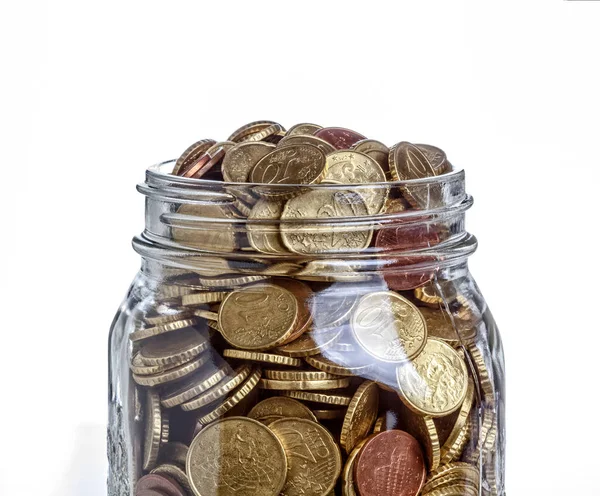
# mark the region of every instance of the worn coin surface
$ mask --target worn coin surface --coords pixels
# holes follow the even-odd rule
[[[284,447],[289,466],[286,483],[282,491],[282,496],[322,496],[332,491],[341,472],[341,455],[338,445],[329,431],[319,424],[310,420],[295,418],[283,418],[270,424],[269,427],[280,440]]]
[[[387,362],[400,363],[415,357],[423,350],[427,337],[427,329],[425,321],[418,308],[403,296],[391,291],[380,291],[363,296],[354,310],[351,319],[351,329],[358,344],[370,355],[381,361]]]
[[[245,417],[232,417],[215,422],[201,430],[190,446],[187,459],[187,472],[191,486],[196,496],[278,496],[285,485],[288,466],[282,443],[274,433],[258,421]]]
[[[348,129],[337,127],[329,127],[318,130],[313,135],[326,141],[339,150],[348,149],[357,142],[366,138],[366,137],[354,131]]]
[[[231,344],[236,347],[248,350],[265,350],[283,344],[294,330],[299,312],[298,302],[295,296],[289,291],[279,286],[271,284],[258,284],[234,291],[227,296],[219,308],[218,321],[223,337]]]
[[[397,368],[397,377],[401,398],[408,407],[417,413],[434,417],[439,417],[450,414],[461,406],[466,396],[468,387],[468,375],[465,363],[457,352],[450,346],[441,340],[430,338],[420,354],[411,361],[402,365]]]
[[[247,181],[250,172],[260,160],[275,148],[274,144],[259,142],[260,143],[250,142],[239,144],[227,152],[223,160],[222,169],[223,179],[228,182],[234,182],[243,183]]]
[[[275,149],[261,159],[251,171],[249,177],[250,181],[254,183],[271,184],[310,184],[321,181],[326,172],[326,161],[325,154],[315,146],[309,145],[286,145]]]
[[[361,496],[418,496],[426,478],[426,469],[422,451],[420,446],[416,439],[407,433],[399,430],[389,430],[376,435],[365,443],[356,461],[355,472],[356,484]]]
[[[279,147],[290,145],[306,145],[304,144],[315,146],[320,150],[326,155],[330,154],[336,150],[334,146],[322,139],[311,135],[291,135],[283,138],[278,144]]]
[[[360,194],[351,191],[341,190],[316,189],[293,198],[286,203],[281,218],[282,222],[280,228],[283,241],[289,250],[301,254],[330,253],[343,253],[354,252],[363,250],[369,246],[373,233],[372,226],[363,224],[355,225],[348,223],[311,223],[310,220],[365,217],[369,214],[366,202]]]
[[[255,405],[248,414],[249,418],[260,420],[267,417],[271,418],[275,417],[277,419],[285,417],[302,418],[315,421],[317,420],[312,411],[306,406],[300,402],[291,398],[276,396],[264,400]]]
[[[287,136],[298,135],[311,135],[322,128],[322,126],[316,124],[308,123],[301,123],[293,126],[287,131]]]
[[[365,381],[359,386],[350,403],[343,422],[340,439],[340,444],[348,454],[352,451],[357,444],[367,437],[377,417],[379,405],[379,390],[377,384],[372,381]]]

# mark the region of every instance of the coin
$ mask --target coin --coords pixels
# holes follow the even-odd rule
[[[349,455],[344,466],[342,474],[342,496],[359,496],[356,490],[354,479],[354,469],[356,460],[362,448],[370,438],[366,438],[359,442]]]
[[[182,297],[182,305],[187,306],[194,306],[204,304],[222,302],[229,292],[219,291],[217,292],[207,292],[197,293],[186,295]]]
[[[354,131],[348,129],[336,127],[330,127],[321,129],[314,133],[315,136],[326,141],[339,150],[344,149],[349,149],[352,145],[361,140],[366,139],[366,137]]]
[[[338,359],[342,354],[338,353],[331,353],[331,358],[322,355],[306,356],[305,360],[308,364],[322,371],[339,376],[361,376],[368,372],[372,367],[373,363],[366,363],[353,366],[349,364],[350,359],[347,361]],[[337,360],[333,360],[332,358],[338,358]],[[326,350],[320,350],[326,353]]]
[[[332,420],[343,419],[345,415],[346,409],[314,409],[313,412],[314,416],[319,420]]]
[[[289,357],[306,357],[318,354],[332,345],[340,338],[343,328],[334,328],[332,329],[323,329],[311,332],[306,332],[293,341],[277,348],[277,351]]]
[[[369,212],[364,199],[356,192],[341,190],[316,189],[297,196],[286,203],[281,218],[282,222],[280,226],[282,240],[289,250],[299,254],[338,253],[345,253],[361,251],[369,246],[373,233],[372,226],[362,224],[353,226],[345,222],[340,225],[336,225],[335,218],[353,218],[367,216]],[[313,220],[321,220],[328,219],[329,223],[309,222]]]
[[[371,139],[365,139],[359,141],[352,145],[351,149],[365,154],[371,157],[377,162],[384,172],[386,177],[387,178],[391,179],[389,171],[389,148],[379,141]]]
[[[425,346],[427,335],[427,329],[425,321],[418,309],[407,299],[392,291],[380,291],[363,296],[354,310],[351,319],[351,328],[356,341],[368,354],[383,362],[400,363],[417,356]]]
[[[145,423],[143,469],[147,471],[154,467],[157,462],[161,443],[162,423],[162,412],[160,404],[160,397],[156,391],[149,389],[146,392]]]
[[[356,485],[361,496],[417,496],[425,482],[426,470],[422,452],[417,440],[406,432],[395,430],[390,430],[375,435],[365,443],[355,462],[355,475]]]
[[[192,490],[187,476],[184,470],[180,467],[176,465],[167,463],[162,465],[158,466],[151,471],[151,474],[155,474],[168,477],[176,481],[178,485],[182,487],[185,491],[183,492],[184,496],[187,496]]]
[[[304,363],[298,358],[294,358],[286,356],[268,353],[254,352],[242,350],[225,349],[222,356],[237,359],[262,362],[267,363],[288,366],[299,367]]]
[[[282,242],[278,224],[284,205],[283,201],[277,200],[261,199],[253,207],[248,216],[247,230],[248,232],[248,239],[252,247],[259,252],[271,254],[284,253],[288,250]],[[272,224],[263,221],[271,219],[278,221]],[[252,220],[258,220],[258,223],[253,223]]]
[[[320,150],[326,155],[335,151],[335,147],[326,141],[320,138],[310,135],[292,135],[284,137],[279,143],[278,146],[297,145],[311,145],[316,147]]]
[[[227,341],[234,346],[248,350],[263,350],[279,346],[287,340],[294,330],[298,318],[299,308],[297,299],[291,292],[279,286],[271,284],[259,284],[234,291],[227,296],[219,308],[218,321],[222,334]]]
[[[204,176],[217,164],[225,157],[225,149],[223,146],[213,147],[208,150],[195,162],[180,174],[184,177],[198,179]]]
[[[469,377],[468,384],[467,394],[461,408],[457,410],[452,414],[447,416],[434,419],[436,426],[442,445],[442,457],[448,452],[455,443],[461,431],[466,424],[473,404],[474,396],[474,386],[473,382]]]
[[[246,286],[269,278],[267,276],[259,275],[248,275],[246,276],[236,276],[226,277],[210,278],[206,277],[197,279],[200,285],[214,288],[233,288]]]
[[[282,134],[282,137],[285,133],[285,129],[279,124],[274,123],[259,130],[257,125],[256,131],[251,134],[248,134],[241,138],[240,142],[257,142],[265,140],[268,141],[274,135]]]
[[[150,375],[160,373],[168,370],[169,366],[167,365],[152,365],[148,366],[143,363],[138,352],[133,357],[130,366],[131,371],[135,374],[140,375]]]
[[[218,419],[241,402],[244,398],[250,394],[253,389],[257,386],[261,375],[261,370],[258,368],[253,371],[242,385],[236,390],[222,403],[215,408],[208,412],[203,411],[199,412],[200,417],[198,419],[199,423],[206,425]]]
[[[303,381],[297,380],[283,380],[261,379],[259,383],[259,388],[269,390],[323,390],[342,389],[348,387],[350,384],[350,379],[346,378],[339,379],[317,380],[307,380]]]
[[[302,418],[315,421],[317,420],[312,411],[306,406],[300,402],[290,398],[276,396],[264,400],[255,405],[249,413],[247,417],[259,420],[267,417],[277,419],[287,417]]]
[[[288,462],[288,470],[286,483],[281,493],[282,496],[322,496],[332,491],[341,472],[341,454],[337,444],[329,431],[319,424],[310,420],[295,418],[283,418],[270,424],[269,427],[281,442],[284,448]]]
[[[357,444],[367,437],[376,419],[379,405],[379,390],[377,384],[372,381],[365,381],[359,387],[352,398],[345,416],[341,432],[340,443],[342,447],[349,454]]]
[[[208,251],[227,252],[234,252],[238,247],[238,242],[234,228],[230,224],[226,223],[226,219],[234,219],[235,217],[230,208],[219,205],[195,204],[182,204],[177,211],[176,218],[172,222],[171,228],[173,240],[184,246]],[[223,220],[216,225],[215,221],[219,219]]]
[[[309,305],[313,295],[312,289],[306,284],[295,279],[282,277],[282,278],[273,279],[273,283],[274,283],[290,291],[296,298],[298,302],[298,307],[299,311],[295,329],[285,342],[284,344],[289,343],[297,339],[309,329],[313,320]]]
[[[287,132],[287,136],[300,135],[311,135],[318,130],[322,129],[322,126],[314,124],[308,123],[302,123],[292,126]]]
[[[234,372],[222,377],[219,381],[182,404],[181,407],[184,411],[190,411],[199,409],[220,399],[237,387],[249,376],[252,371],[251,365],[241,365]]]
[[[171,332],[153,337],[143,344],[138,355],[145,365],[180,365],[194,358],[204,351],[208,349],[209,343],[207,339],[204,335],[192,328],[186,328],[175,332]]]
[[[307,370],[263,370],[263,377],[268,379],[287,381],[303,381],[324,380],[339,379],[341,376],[321,371]]]
[[[157,374],[147,375],[139,375],[133,374],[133,378],[136,383],[143,386],[153,387],[175,381],[181,379],[197,370],[207,362],[209,358],[209,354],[203,354],[181,365]]]
[[[271,430],[255,420],[243,417],[232,417],[215,422],[201,430],[190,446],[187,461],[187,473],[195,496],[278,496],[284,487],[288,466],[285,452],[280,440]]]
[[[316,329],[329,329],[337,326],[348,320],[352,311],[358,302],[360,296],[356,290],[357,288],[355,284],[347,283],[337,283],[317,291],[311,299],[311,309]]]
[[[323,181],[334,181],[340,184],[351,184],[380,183],[386,181],[385,173],[377,162],[372,158],[365,154],[355,151],[336,151],[326,156],[327,164],[327,171]],[[379,187],[369,186],[368,188],[364,188],[357,190],[365,200],[369,214],[377,214],[382,210],[389,192],[389,188],[384,186]]]
[[[348,396],[318,392],[298,391],[284,391],[279,394],[288,397],[304,401],[309,401],[311,402],[328,404],[332,405],[345,406],[349,405],[352,398]]]
[[[208,367],[204,367],[194,374],[189,376],[184,380],[165,390],[162,394],[161,402],[164,407],[171,408],[189,401],[217,384],[232,372],[231,367],[224,361],[218,366],[212,364]]]
[[[179,484],[170,477],[157,474],[147,474],[137,481],[135,495],[138,496],[155,496],[151,494],[154,492],[158,496],[187,496]]]
[[[133,332],[129,336],[130,340],[135,342],[162,334],[193,326],[197,322],[193,319],[182,319],[151,327],[144,328]]]
[[[401,399],[409,408],[417,413],[434,417],[439,417],[447,415],[453,412],[461,406],[467,394],[468,382],[467,368],[460,356],[452,347],[440,340],[430,338],[420,354],[411,361],[397,368],[397,376]]]
[[[261,159],[251,171],[249,177],[250,181],[254,183],[271,184],[310,184],[321,181],[326,172],[326,161],[325,154],[315,146],[309,145],[286,145],[275,149]]]
[[[182,154],[177,161],[172,172],[173,175],[178,175],[184,171],[203,155],[210,147],[216,143],[214,140],[208,139],[203,139],[189,146]]]
[[[161,446],[160,452],[159,463],[169,463],[174,464],[181,467],[185,469],[186,459],[188,450],[188,446],[180,442],[169,442]]]
[[[252,122],[243,126],[239,128],[235,131],[229,136],[228,141],[239,142],[252,135],[260,132],[269,127],[276,125],[280,126],[283,130],[283,127],[277,123],[273,121],[264,120],[262,121],[258,121]]]
[[[275,145],[261,142],[257,143],[253,142],[246,142],[237,145],[226,153],[225,157],[222,164],[222,173],[225,181],[230,182],[243,183],[247,181],[250,172],[260,160],[274,149]]]
[[[434,172],[438,175],[451,171],[451,166],[447,159],[445,152],[439,148],[432,145],[424,144],[416,144],[415,146],[420,150],[421,150],[431,165]]]
[[[429,308],[421,308],[420,310],[427,324],[428,334],[431,337],[440,339],[452,346],[457,347],[462,344],[470,344],[476,339],[476,328],[464,323],[457,319],[451,320],[451,317],[443,310],[438,307],[437,309]]]

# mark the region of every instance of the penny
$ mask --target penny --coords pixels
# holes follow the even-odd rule
[[[316,417],[310,409],[299,401],[285,397],[270,397],[256,404],[248,414],[248,417],[258,420],[268,417],[277,419],[287,417],[301,418],[316,421]]]
[[[326,141],[320,138],[310,135],[292,135],[284,137],[279,143],[278,146],[280,147],[290,145],[311,145],[316,147],[320,150],[326,155],[330,154],[336,150],[336,148]]]
[[[329,431],[319,424],[310,420],[294,418],[283,418],[270,424],[269,427],[282,443],[288,462],[288,470],[286,483],[281,493],[282,496],[322,496],[332,491],[341,472],[341,455],[338,445]]]
[[[147,471],[154,467],[157,463],[161,441],[162,427],[162,412],[160,402],[160,398],[157,392],[151,389],[147,389],[146,394],[144,442],[143,468]]]
[[[425,346],[427,337],[427,329],[425,321],[419,310],[407,299],[392,291],[380,291],[363,296],[354,310],[351,319],[351,329],[356,340],[363,350],[375,358],[384,362],[401,363],[418,356]]]
[[[195,496],[278,496],[284,487],[288,470],[288,464],[283,446],[278,437],[268,428],[257,421],[246,417],[231,417],[213,423],[203,428],[191,443],[187,459],[187,473]]]
[[[203,139],[193,144],[187,148],[177,160],[172,173],[174,175],[179,175],[194,163],[212,146],[216,143],[214,140],[208,139]]]
[[[355,393],[349,405],[344,420],[341,432],[340,443],[342,447],[349,454],[357,444],[367,437],[377,417],[379,402],[379,390],[377,384],[372,381],[365,381],[359,387]]]
[[[361,496],[417,496],[424,484],[426,476],[426,469],[422,451],[416,439],[407,433],[399,430],[389,430],[378,434],[367,441],[358,455],[355,464],[355,477],[356,485]]]
[[[148,340],[142,346],[139,353],[141,361],[146,365],[180,365],[194,358],[204,351],[208,349],[209,343],[207,339],[204,335],[192,328],[187,328],[178,331],[159,335]]]
[[[359,496],[356,490],[354,479],[355,466],[356,460],[362,448],[370,438],[370,437],[359,442],[349,455],[344,466],[342,474],[342,496]]]
[[[248,350],[264,350],[276,347],[284,343],[294,330],[298,318],[299,306],[296,297],[289,291],[279,286],[271,284],[259,284],[234,291],[227,296],[219,308],[218,321],[224,338],[231,344],[236,347]]]
[[[251,171],[249,176],[250,182],[265,184],[310,184],[321,181],[326,172],[326,161],[325,154],[315,146],[309,145],[286,145],[275,149],[261,159]]]
[[[330,127],[321,129],[314,133],[315,136],[326,141],[339,150],[348,149],[357,142],[366,138],[366,137],[354,131],[348,129],[337,127]]]
[[[269,254],[285,253],[287,250],[281,239],[278,223],[285,204],[280,200],[260,199],[253,207],[248,216],[248,222],[247,227],[248,235],[248,239],[251,245],[256,251]],[[264,222],[266,220],[274,220],[278,222],[272,224]],[[258,220],[258,223],[253,223],[252,220]]]
[[[222,167],[222,172],[224,180],[228,182],[243,183],[247,181],[250,172],[260,160],[274,149],[275,145],[267,143],[262,143],[249,142],[245,143],[240,143],[227,152],[223,160]]]
[[[380,268],[389,289],[400,291],[406,291],[414,289],[428,283],[434,276],[439,267],[435,264],[439,259],[433,255],[397,255],[388,259]]]
[[[439,232],[430,224],[414,224],[395,223],[383,227],[379,229],[375,237],[375,246],[383,251],[412,251],[431,247],[440,243],[440,239]]]
[[[286,136],[301,135],[311,135],[322,128],[322,126],[314,124],[308,123],[301,123],[293,126],[288,130]]]
[[[353,218],[367,216],[369,212],[365,200],[356,192],[341,190],[316,189],[295,197],[287,202],[282,213],[280,228],[283,242],[290,251],[300,254],[316,254],[347,253],[361,251],[368,247],[372,237],[373,231],[371,226],[363,224],[352,226],[345,222],[338,226],[332,219],[339,218]],[[329,223],[317,222],[328,218]],[[318,220],[314,224],[310,220]]]
[[[341,184],[381,183],[386,181],[385,173],[380,166],[374,159],[367,155],[356,151],[337,151],[327,155],[327,171],[323,181],[334,181]],[[368,188],[357,190],[365,200],[369,214],[376,214],[380,212],[384,206],[390,188],[384,186],[380,187],[369,186]]]
[[[167,476],[156,474],[147,474],[139,479],[136,485],[135,496],[151,496],[153,491],[157,496],[186,496],[185,492],[177,482],[171,478]]]
[[[419,414],[434,417],[441,417],[449,414],[460,408],[466,396],[468,387],[468,377],[466,365],[457,352],[449,345],[438,339],[430,338],[420,354],[411,361],[397,368],[397,376],[401,399],[412,410]]]
[[[225,157],[226,152],[224,146],[220,146],[216,148],[212,147],[194,163],[182,173],[183,177],[199,179],[209,172],[209,171]]]

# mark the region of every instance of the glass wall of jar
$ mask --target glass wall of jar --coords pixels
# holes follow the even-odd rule
[[[476,239],[465,230],[465,212],[472,204],[461,169],[423,180],[352,185],[326,184],[306,186],[227,183],[170,176],[171,162],[151,167],[138,190],[146,196],[146,229],[132,242],[143,263],[111,328],[110,344],[109,496],[314,495],[407,495],[466,494],[504,495],[504,373],[501,340],[489,309],[468,269],[467,259],[476,249]],[[370,214],[365,197],[385,203],[382,213]]]

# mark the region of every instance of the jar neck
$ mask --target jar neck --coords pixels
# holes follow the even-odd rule
[[[226,273],[276,270],[277,266],[284,271],[308,265],[318,266],[321,274],[337,277],[342,273],[367,275],[381,271],[383,266],[402,273],[419,273],[426,269],[447,270],[463,265],[476,248],[476,239],[465,230],[465,213],[474,201],[466,192],[464,171],[460,170],[424,180],[353,185],[269,185],[219,182],[184,178],[168,174],[174,162],[167,162],[148,169],[145,183],[138,185],[138,190],[146,196],[146,224],[144,232],[133,240],[134,249],[142,256],[144,271],[155,274],[184,270],[191,270],[209,277]],[[279,209],[292,202],[311,212],[308,202],[324,197],[329,199],[314,216],[291,215],[281,220]],[[373,214],[365,206],[383,196],[387,199],[382,213]],[[258,202],[267,207],[263,213],[256,206]],[[282,231],[287,238],[282,241]]]

